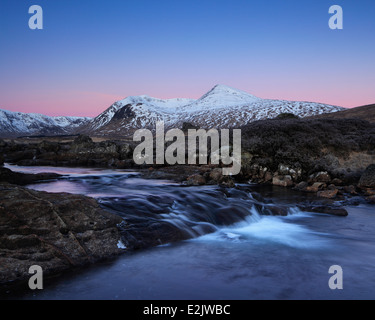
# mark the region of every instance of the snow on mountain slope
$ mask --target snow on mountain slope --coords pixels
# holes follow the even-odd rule
[[[58,117],[51,117],[39,114],[29,113],[13,112],[0,109],[0,137],[14,137],[24,135],[50,135],[69,134],[76,129],[90,120],[90,118],[76,117],[66,117],[62,116]]]
[[[110,122],[118,110],[122,108],[127,106],[131,106],[133,111],[135,111],[135,116],[143,117],[147,118],[151,121],[164,119],[164,114],[172,115],[177,109],[183,106],[191,103],[196,100],[182,98],[170,99],[165,100],[161,99],[153,98],[146,95],[140,96],[131,96],[117,102],[116,102],[101,114],[89,122],[87,129],[92,130],[98,129]]]
[[[218,85],[197,100],[180,98],[164,100],[150,97],[146,95],[128,97],[115,103],[102,113],[93,119],[68,117],[50,117],[38,114],[27,114],[0,110],[0,136],[41,135],[53,135],[82,133],[94,135],[130,137],[138,128],[154,129],[156,121],[164,121],[166,129],[175,128],[182,128],[184,121],[205,129],[216,128],[232,128],[239,127],[253,121],[274,118],[283,113],[292,113],[301,117],[311,116],[344,110],[343,108],[319,103],[263,99],[242,91],[223,85]]]
[[[164,120],[166,128],[181,128],[185,121],[206,129],[213,128],[228,128],[239,127],[253,121],[274,118],[282,113],[291,113],[303,117],[340,111],[344,108],[320,103],[262,99],[240,90],[221,85],[217,85],[198,100],[186,99],[173,99],[165,100],[144,96],[132,96],[117,102],[97,117],[93,119],[82,130],[87,133],[102,135],[132,135],[135,130],[142,128],[153,129],[156,121]]]

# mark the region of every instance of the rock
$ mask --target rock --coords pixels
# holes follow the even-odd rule
[[[22,173],[14,172],[6,168],[1,168],[0,166],[0,182],[6,182],[11,184],[24,185],[30,184],[45,180],[50,180],[59,178],[61,175],[53,173],[26,174]]]
[[[222,176],[222,177],[219,181],[219,185],[223,186],[224,187],[231,188],[235,187],[235,182],[234,182],[232,177],[228,176]]]
[[[287,208],[278,206],[273,206],[267,205],[269,206],[262,206],[262,209],[261,207],[260,211],[262,215],[283,216],[287,216],[288,214],[289,213]],[[258,209],[259,211],[259,208]]]
[[[209,174],[209,178],[213,180],[218,182],[223,176],[222,172],[223,172],[222,168],[216,168],[212,170]]]
[[[337,178],[335,178],[330,182],[336,186],[341,186],[343,185],[343,181]]]
[[[312,185],[313,186],[308,186],[305,190],[308,192],[316,193],[317,192],[327,186],[325,185],[327,184],[325,184],[321,182],[317,182]]]
[[[118,152],[120,156],[120,159],[124,160],[127,159],[131,159],[133,156],[133,150],[130,144],[123,144],[118,147]]]
[[[338,190],[336,189],[332,190],[328,190],[320,191],[317,193],[318,198],[319,197],[331,199],[336,197],[338,193]]]
[[[268,171],[267,171],[264,176],[264,180],[265,182],[269,182],[272,181],[273,177],[272,173]]]
[[[4,165],[4,158],[2,154],[0,154],[0,167]]]
[[[350,194],[353,195],[357,195],[358,193],[356,191],[356,187],[352,185],[348,186],[344,186],[343,188],[345,192]]]
[[[295,169],[290,166],[283,164],[279,164],[278,169],[278,174],[282,176],[286,176],[287,175],[291,176],[293,180],[297,180],[301,177],[302,173],[302,171],[300,168],[296,169]]]
[[[337,207],[322,205],[298,205],[298,207],[301,211],[319,213],[327,214],[337,216],[348,216],[348,213],[346,209],[341,207]]]
[[[327,183],[331,182],[331,178],[329,174],[326,172],[318,172],[317,174],[311,175],[308,182],[313,183],[318,182],[322,182]]]
[[[369,189],[365,189],[365,195],[368,196],[375,196],[375,189],[367,188]]]
[[[303,181],[299,183],[293,188],[300,191],[305,191],[308,186],[308,183],[304,181]]]
[[[120,217],[109,213],[100,208],[95,200],[81,195],[59,194],[51,194],[44,192],[39,192],[12,185],[0,185],[0,284],[2,285],[17,281],[27,281],[30,276],[28,272],[30,266],[35,265],[42,266],[44,276],[50,276],[75,267],[89,264],[104,259],[116,256],[122,252],[117,246],[122,237],[117,225],[124,221]]]
[[[284,176],[277,176],[273,178],[272,183],[272,184],[276,186],[289,187],[293,185],[293,181],[291,176],[290,175],[286,175]]]
[[[366,199],[369,203],[374,204],[375,204],[375,195],[373,195],[366,198]]]
[[[362,175],[359,181],[358,186],[361,188],[375,188],[375,164],[371,164],[373,165],[368,166]]]
[[[202,175],[198,174],[194,174],[194,175],[188,177],[187,180],[187,185],[191,185],[195,186],[202,185],[206,184],[206,180]]]

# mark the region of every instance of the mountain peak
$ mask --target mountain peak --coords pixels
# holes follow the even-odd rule
[[[219,106],[224,105],[241,105],[252,102],[261,100],[261,99],[244,91],[240,90],[221,84],[217,84],[209,91],[198,100],[199,102],[203,102],[207,103],[211,105]]]
[[[257,97],[244,91],[225,85],[221,84],[218,84],[214,86],[206,95],[216,94],[229,95],[238,96],[242,96],[248,98],[254,98],[258,99]]]

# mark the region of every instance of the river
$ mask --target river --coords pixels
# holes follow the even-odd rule
[[[316,213],[299,212],[296,203],[309,200],[314,197],[283,188],[248,185],[239,185],[235,188],[225,189],[215,186],[198,186],[186,187],[171,181],[143,179],[140,173],[135,171],[77,168],[21,167],[7,165],[11,170],[30,173],[49,172],[64,174],[61,179],[27,186],[32,189],[51,192],[65,192],[81,194],[96,198],[103,207],[121,216],[158,217],[188,232],[192,239],[125,254],[114,260],[100,263],[46,282],[43,290],[16,294],[18,299],[161,299],[208,299],[212,300],[229,299],[245,300],[252,299],[375,299],[375,211],[373,206],[362,204],[345,207],[350,214],[345,218]],[[331,290],[328,284],[330,278],[329,269],[332,265],[339,265],[343,271],[343,289]],[[263,205],[286,208],[288,216],[266,215]]]

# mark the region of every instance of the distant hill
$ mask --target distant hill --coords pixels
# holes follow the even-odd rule
[[[334,113],[317,115],[308,118],[319,119],[333,118],[336,119],[357,119],[366,120],[370,122],[375,123],[375,104],[370,104],[372,105],[368,105],[352,108],[353,109],[348,109]]]

